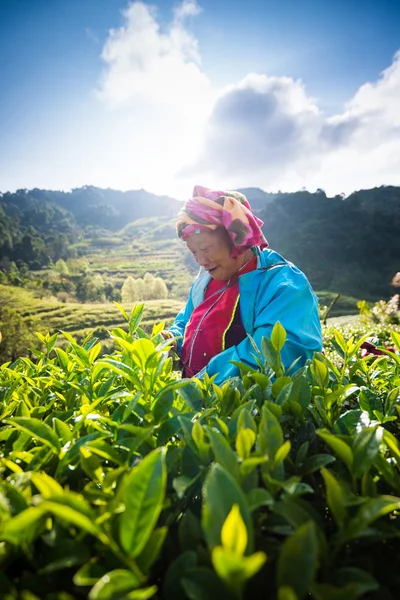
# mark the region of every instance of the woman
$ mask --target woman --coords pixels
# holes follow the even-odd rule
[[[191,287],[187,304],[177,316],[168,334],[178,338],[176,347],[183,364],[184,377],[216,375],[216,383],[221,383],[229,377],[239,375],[239,370],[231,361],[242,362],[257,369],[249,334],[260,348],[262,337],[270,337],[273,326],[278,320],[286,330],[287,340],[282,352],[282,362],[287,368],[299,357],[296,368],[302,366],[313,353],[322,349],[321,329],[318,312],[318,301],[308,281],[302,272],[275,252],[270,250],[261,230],[262,222],[252,213],[248,202],[244,195],[238,192],[215,191],[196,185],[193,195],[178,215],[177,230],[178,236],[184,241],[200,267],[200,271]]]

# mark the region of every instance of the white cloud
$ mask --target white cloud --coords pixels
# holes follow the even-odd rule
[[[192,113],[201,109],[211,91],[210,82],[200,68],[200,59],[197,40],[185,27],[187,18],[199,14],[200,10],[195,0],[186,0],[175,9],[172,22],[163,31],[158,21],[156,9],[141,2],[134,2],[123,12],[124,24],[118,29],[111,30],[101,55],[106,65],[101,84],[100,97],[114,107],[128,104],[139,99],[146,100],[150,98],[152,102],[166,103]]]
[[[182,4],[177,6],[174,11],[175,22],[181,24],[187,17],[196,16],[201,13],[201,7],[198,5],[196,0],[183,0]]]
[[[182,173],[194,173],[203,170],[213,176],[219,175],[225,179],[231,180],[233,174],[237,182],[256,176],[259,171],[272,174],[279,169],[288,167],[306,151],[309,152],[318,134],[322,117],[314,100],[308,96],[302,83],[286,77],[273,77],[269,78],[264,75],[251,74],[235,86],[230,86],[220,94],[206,127],[204,149],[194,167]]]
[[[223,90],[215,104],[205,130],[204,148],[195,162],[180,172],[186,176],[200,174],[203,181],[221,179],[224,185],[234,186],[257,185],[266,189],[281,189],[292,190],[304,186],[312,189],[322,187],[331,193],[350,192],[358,188],[387,184],[400,185],[400,51],[394,58],[392,65],[384,71],[376,82],[363,85],[345,106],[343,112],[329,118],[323,115],[314,99],[309,96],[303,83],[286,77],[268,77],[264,75],[249,75],[239,83]]]
[[[196,183],[218,187],[259,186],[267,190],[295,190],[304,186],[310,189],[323,188],[330,193],[350,192],[355,189],[384,184],[400,185],[400,52],[375,82],[365,83],[336,115],[327,117],[308,93],[305,82],[289,78],[250,73],[240,81],[221,89],[212,85],[203,68],[195,28],[196,19],[202,18],[197,0],[184,0],[172,11],[169,24],[162,22],[155,8],[141,2],[131,2],[123,13],[121,26],[110,31],[102,51],[103,69],[95,99],[80,111],[61,107],[37,125],[38,135],[23,136],[14,149],[7,148],[5,160],[0,168],[4,188],[29,187],[65,188],[87,184],[124,189],[144,187],[150,191],[186,198]]]

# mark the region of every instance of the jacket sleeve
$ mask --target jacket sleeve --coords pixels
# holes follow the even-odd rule
[[[261,341],[263,337],[270,337],[274,325],[278,320],[285,329],[287,335],[286,342],[281,352],[283,365],[287,368],[300,356],[296,368],[300,368],[314,352],[322,350],[322,338],[320,321],[318,311],[318,300],[305,276],[299,271],[289,267],[282,270],[279,276],[265,283],[261,283],[255,307],[254,330],[251,334],[258,348],[261,348]],[[254,351],[249,338],[247,338],[236,346],[229,348],[213,358],[206,367],[206,371],[210,376],[217,374],[216,383],[220,384],[229,377],[237,376],[240,370],[229,361],[236,361],[245,363],[252,367],[258,368],[252,355]]]
[[[190,318],[191,313],[193,312],[192,288],[189,293],[189,296],[186,304],[178,314],[169,330],[173,335],[174,337],[181,338],[177,340],[177,352],[180,353],[182,346],[183,338],[186,326]]]

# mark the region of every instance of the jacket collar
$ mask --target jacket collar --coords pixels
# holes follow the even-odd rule
[[[196,307],[203,301],[206,288],[212,278],[207,271],[200,267],[199,273],[193,283],[192,296],[193,306]],[[266,249],[262,251],[256,246],[252,249],[257,257],[257,270],[264,268],[275,263],[283,260],[281,256],[272,250]],[[254,276],[254,271],[241,276],[239,279],[246,278],[252,275]]]

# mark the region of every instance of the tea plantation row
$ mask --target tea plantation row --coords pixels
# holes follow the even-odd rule
[[[383,355],[360,357],[361,339],[346,339],[337,331],[333,332],[335,355],[316,354],[310,364],[293,374],[285,373],[279,356],[287,335],[279,323],[255,354],[260,368],[256,371],[239,363],[241,377],[217,387],[212,380],[180,380],[174,370],[168,344],[161,337],[162,323],[148,337],[140,327],[143,306],[137,306],[127,318],[128,331],[118,328],[111,334],[119,351],[100,357],[101,345],[90,336],[80,345],[66,332],[67,350],[55,347],[57,335],[42,337],[44,348],[33,362],[25,358],[0,366],[0,590],[4,600],[65,600],[80,599],[230,600],[239,599],[316,600],[395,599],[399,597],[400,512],[400,334],[392,331],[394,352],[382,348]]]

